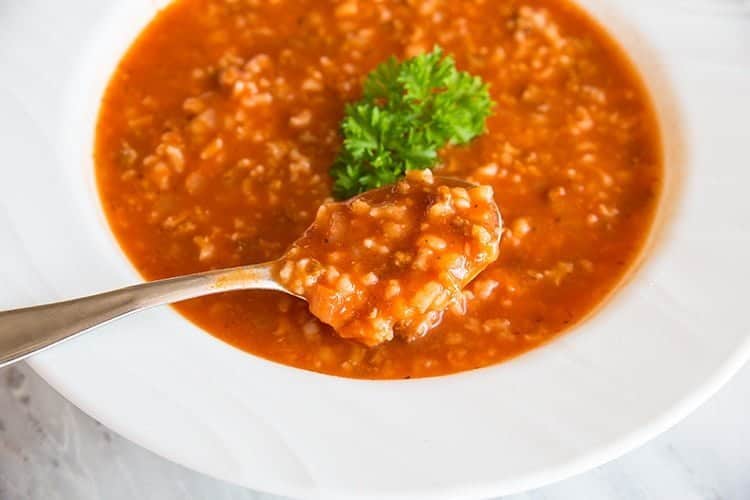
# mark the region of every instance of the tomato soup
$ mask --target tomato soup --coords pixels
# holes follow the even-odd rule
[[[563,0],[340,0],[176,0],[155,16],[121,60],[103,97],[97,128],[95,159],[99,192],[111,227],[128,258],[147,280],[278,259],[313,221],[320,205],[331,199],[330,167],[341,145],[340,124],[346,103],[358,99],[366,73],[391,56],[402,59],[439,47],[454,58],[459,69],[478,75],[487,82],[495,105],[485,134],[466,145],[444,147],[434,173],[491,187],[505,224],[499,255],[463,292],[464,310],[448,309],[439,325],[420,338],[397,338],[371,347],[339,336],[310,313],[306,302],[278,293],[262,291],[234,292],[192,300],[175,306],[178,312],[213,335],[252,354],[300,368],[355,378],[403,378],[441,375],[495,364],[543,344],[582,319],[613,290],[639,253],[650,230],[660,193],[663,169],[659,134],[649,98],[632,66],[613,40],[579,8]]]

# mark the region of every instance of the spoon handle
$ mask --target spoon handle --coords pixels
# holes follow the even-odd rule
[[[12,310],[0,311],[0,368],[99,326],[132,313],[152,307],[225,291],[248,289],[264,289],[288,292],[272,278],[273,262],[255,265],[211,271],[155,281],[71,300]]]

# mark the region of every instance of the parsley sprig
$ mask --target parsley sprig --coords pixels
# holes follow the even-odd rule
[[[374,69],[364,83],[362,99],[346,106],[345,118],[342,123],[343,146],[331,169],[335,197],[342,199],[370,189],[393,183],[408,170],[432,167],[439,161],[438,150],[448,144],[464,144],[485,131],[485,122],[490,113],[492,104],[487,85],[477,76],[457,70],[453,58],[445,56],[438,46],[431,53],[423,54],[401,62],[392,57]]]

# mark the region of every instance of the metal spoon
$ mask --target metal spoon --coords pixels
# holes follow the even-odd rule
[[[11,364],[73,337],[132,313],[153,307],[226,291],[252,289],[276,290],[294,295],[273,278],[274,261],[260,264],[205,272],[144,283],[120,289],[76,299],[0,312],[0,367]]]
[[[76,299],[0,312],[0,368],[16,362],[71,338],[130,314],[156,306],[174,303],[193,298],[230,291],[255,289],[279,291],[304,299],[286,288],[276,280],[274,271],[283,259],[259,264],[205,272],[154,281]],[[435,177],[442,184],[466,187],[477,186],[462,180]],[[361,194],[357,198],[377,196],[378,189]],[[498,210],[497,221],[501,220]],[[391,188],[387,185],[380,190]]]

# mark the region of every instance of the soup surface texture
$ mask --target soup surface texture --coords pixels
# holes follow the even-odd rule
[[[214,335],[242,349],[274,361],[326,373],[358,378],[403,378],[439,375],[490,365],[536,347],[583,318],[609,294],[637,256],[647,236],[659,198],[662,175],[661,144],[649,99],[633,69],[614,42],[580,10],[565,1],[545,0],[341,0],[176,0],[155,17],[122,59],[103,98],[97,129],[95,156],[100,195],[112,229],[133,264],[147,280],[279,258],[313,221],[319,206],[331,197],[329,170],[340,145],[339,125],[346,103],[358,98],[364,75],[392,54],[401,59],[428,51],[438,43],[460,68],[488,81],[495,105],[486,133],[465,146],[444,148],[434,175],[457,177],[492,187],[506,226],[499,257],[464,290],[465,308],[450,308],[429,335],[410,341],[400,338],[371,347],[338,336],[311,315],[305,302],[274,292],[235,292],[188,301],[176,306],[179,312]]]

